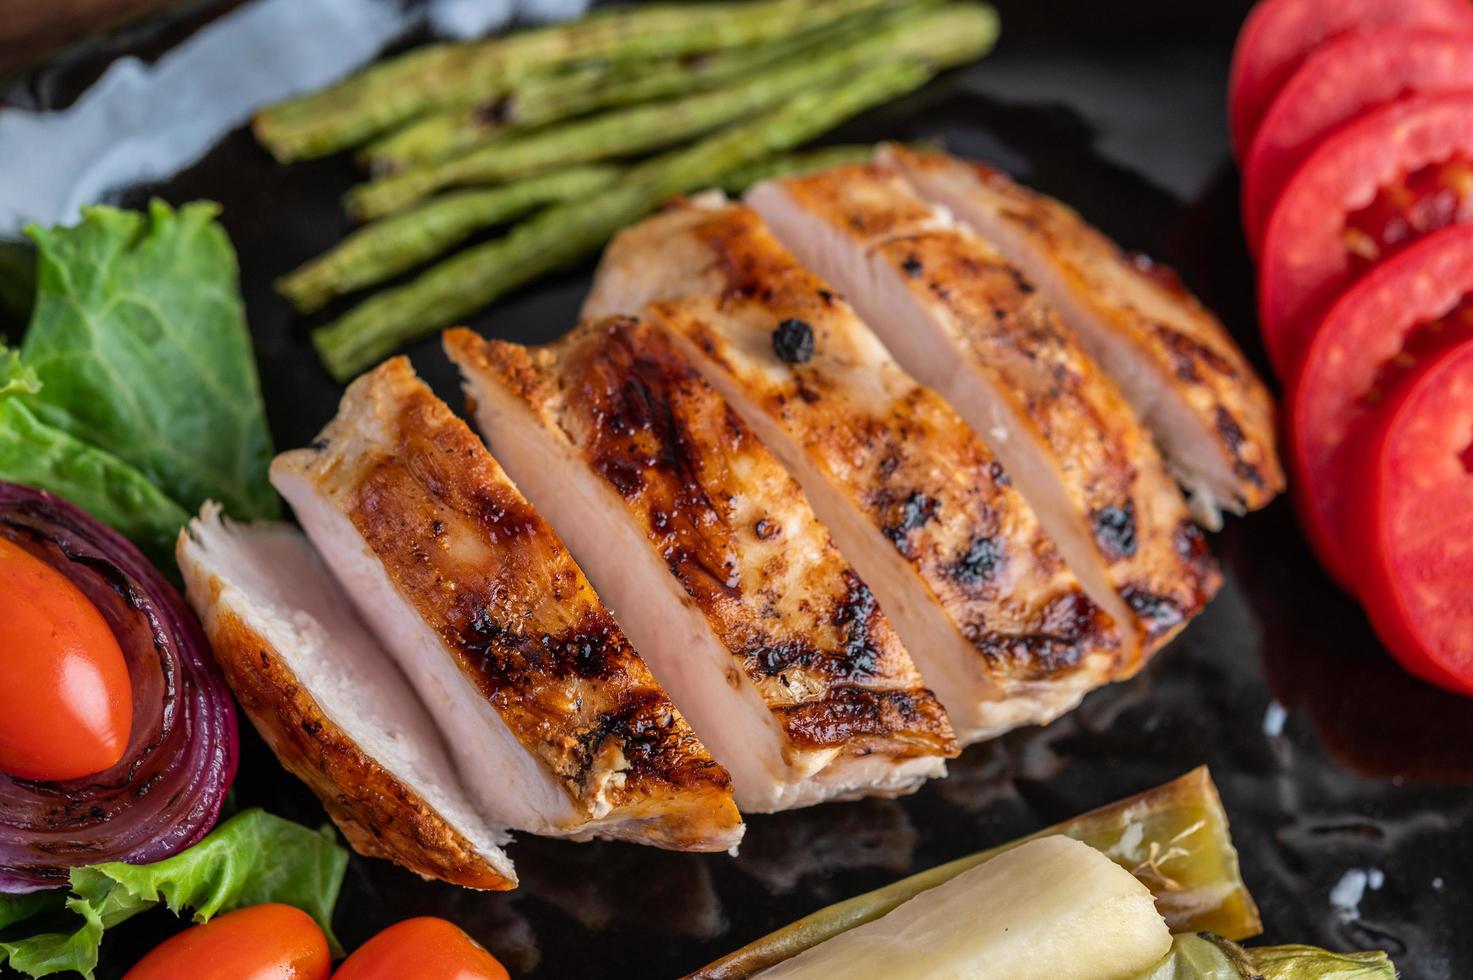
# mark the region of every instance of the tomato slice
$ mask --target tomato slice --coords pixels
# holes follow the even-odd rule
[[[1243,218],[1248,242],[1256,256],[1271,210],[1298,165],[1333,131],[1368,111],[1411,94],[1427,94],[1473,88],[1473,33],[1459,33],[1433,28],[1396,25],[1344,35],[1314,52],[1281,90],[1263,118],[1243,159]]]
[[[1277,94],[1313,50],[1328,40],[1352,30],[1366,30],[1386,24],[1418,25],[1457,31],[1473,31],[1473,5],[1466,0],[1262,0],[1252,10],[1237,38],[1229,77],[1229,104],[1232,145],[1239,156],[1251,143],[1261,121]]]
[[[1406,98],[1369,113],[1328,137],[1297,169],[1272,212],[1263,241],[1259,282],[1260,319],[1268,354],[1281,378],[1293,377],[1314,328],[1330,304],[1366,270],[1427,233],[1473,216],[1473,91]]]
[[[1350,465],[1350,435],[1361,426],[1406,371],[1473,334],[1473,225],[1458,225],[1429,236],[1382,264],[1344,294],[1323,319],[1290,392],[1286,446],[1296,476],[1295,496],[1302,525],[1328,570],[1344,585],[1352,585],[1358,578],[1344,546],[1345,533],[1356,530],[1346,525],[1343,513],[1348,490],[1358,477]]]
[[[126,659],[105,618],[78,587],[60,571],[4,536],[0,536],[0,772],[27,779],[52,782],[76,779],[109,770],[120,761],[128,745],[133,717],[133,694]]]
[[[453,923],[436,917],[420,917],[402,921],[376,934],[349,956],[333,975],[333,980],[509,980],[508,972],[493,956]]]
[[[1453,346],[1425,362],[1381,408],[1373,425],[1357,440],[1357,484],[1347,513],[1358,531],[1350,545],[1358,571],[1360,595],[1379,637],[1409,672],[1451,690],[1473,696],[1473,548],[1473,342]]]
[[[332,959],[326,937],[310,915],[290,905],[267,903],[238,909],[186,930],[159,945],[124,975],[124,980],[320,980],[327,980]]]

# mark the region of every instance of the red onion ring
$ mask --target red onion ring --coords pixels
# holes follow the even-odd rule
[[[234,707],[199,624],[179,594],[130,542],[68,501],[39,489],[0,482],[0,534],[50,564],[76,585],[99,610],[117,638],[128,665],[134,702],[133,726],[126,752],[117,765],[99,774],[70,781],[49,783],[0,775],[0,892],[18,893],[65,885],[71,867],[110,861],[145,863],[160,860],[194,844],[212,828],[238,765],[238,732]]]

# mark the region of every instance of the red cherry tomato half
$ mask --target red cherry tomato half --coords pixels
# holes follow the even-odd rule
[[[22,778],[46,781],[64,781],[98,773],[117,764],[127,747],[132,721],[132,691],[126,660],[104,617],[64,574],[5,537],[0,537],[0,771]]]
[[[1298,165],[1333,131],[1366,112],[1410,94],[1425,94],[1473,88],[1473,33],[1457,33],[1437,29],[1396,25],[1341,36],[1313,53],[1285,85],[1265,115],[1243,159],[1243,217],[1248,242],[1256,255],[1272,208]]]
[[[1350,436],[1375,410],[1376,405],[1407,370],[1449,345],[1473,336],[1473,307],[1466,299],[1473,291],[1473,225],[1461,225],[1431,235],[1384,263],[1346,292],[1322,321],[1290,392],[1286,445],[1296,475],[1295,494],[1302,525],[1329,571],[1345,586],[1359,579],[1343,545],[1347,533],[1360,532],[1345,523],[1343,511],[1348,490],[1359,478],[1349,463]]]
[[[440,918],[421,917],[403,921],[385,929],[370,939],[344,961],[333,976],[333,980],[509,980],[509,973],[493,956],[454,924]]]
[[[161,944],[124,975],[126,980],[326,980],[331,970],[331,955],[324,933],[307,913],[288,905],[274,903],[245,907],[192,927]]]
[[[1232,145],[1240,156],[1251,143],[1260,122],[1278,93],[1312,51],[1328,40],[1351,30],[1367,30],[1386,24],[1417,25],[1456,31],[1473,31],[1473,5],[1464,0],[1262,0],[1252,10],[1238,36],[1232,60],[1229,83],[1229,105]]]
[[[1369,113],[1330,136],[1299,167],[1274,208],[1264,236],[1259,282],[1260,320],[1268,353],[1281,378],[1292,378],[1317,323],[1331,303],[1367,269],[1429,232],[1469,219],[1473,209],[1473,91],[1407,98]]]
[[[1362,601],[1381,640],[1408,671],[1451,690],[1473,696],[1473,546],[1473,340],[1451,348],[1428,360],[1386,403],[1358,443],[1357,483],[1348,513],[1358,532],[1351,543],[1357,567]]]

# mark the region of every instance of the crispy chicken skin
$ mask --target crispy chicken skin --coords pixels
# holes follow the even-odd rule
[[[358,853],[389,859],[425,877],[479,889],[509,890],[518,884],[511,864],[462,792],[438,731],[388,656],[361,626],[347,599],[301,533],[284,524],[228,525],[220,518],[218,505],[211,505],[179,535],[177,554],[190,602],[199,613],[217,660],[236,698],[281,763],[317,793],[331,817]]]
[[[584,314],[643,310],[646,321],[668,330],[797,478],[843,552],[872,586],[964,742],[987,737],[1018,724],[1048,722],[1113,675],[1121,646],[1117,627],[1085,594],[999,463],[938,395],[907,377],[850,307],[775,240],[752,210],[714,198],[686,202],[621,233],[607,249]],[[808,331],[814,343],[806,357],[778,354],[784,330]]]
[[[1190,492],[1198,518],[1215,530],[1219,506],[1238,512],[1264,507],[1284,488],[1284,477],[1275,449],[1274,410],[1269,393],[1218,320],[1191,295],[1167,269],[1128,254],[1059,201],[1016,184],[995,168],[937,153],[919,153],[896,145],[881,149],[879,161],[900,169],[924,197],[951,210],[1035,281],[1093,357],[1104,367],[1155,435],[1174,474]]]
[[[438,639],[434,665],[416,664],[422,696],[461,728],[451,730],[452,747],[485,808],[507,804],[501,797],[538,790],[505,776],[489,742],[498,720],[534,762],[517,779],[549,781],[556,788],[540,807],[540,819],[510,823],[514,829],[579,837],[617,837],[681,849],[727,849],[740,837],[741,823],[732,801],[729,777],[712,759],[621,632],[562,543],[514,487],[478,437],[417,379],[404,358],[394,358],[352,384],[336,416],[310,448],[282,454],[272,466],[273,479],[302,516],[320,503],[347,520],[415,623]],[[381,635],[404,627],[387,621],[381,604],[359,592],[354,597]],[[477,730],[466,718],[473,709],[483,712],[484,730]],[[473,699],[469,705],[444,692],[447,684]],[[315,541],[324,533],[304,519]],[[403,659],[409,643],[400,643],[395,653]]]
[[[605,520],[578,534],[565,530],[589,571],[719,761],[731,769],[743,810],[778,809],[838,796],[908,791],[927,776],[940,774],[957,747],[946,715],[922,680],[870,591],[835,550],[795,482],[660,330],[626,317],[585,324],[551,346],[530,349],[457,330],[446,334],[446,348],[465,373],[483,430],[504,459],[522,459],[518,483],[528,487],[559,452],[581,464],[542,492],[528,490],[556,523],[559,501],[579,472],[601,489],[597,506],[607,508]],[[697,679],[689,678],[699,653],[660,642],[656,633],[676,629],[682,608],[704,620],[699,643],[719,652]],[[553,448],[541,455],[501,449],[497,441],[526,426],[538,426]],[[620,521],[643,541],[645,564],[623,550],[605,525]],[[751,693],[761,711],[748,730],[737,729],[728,716]],[[716,705],[712,677],[731,692],[729,710]],[[657,593],[670,600],[664,610],[641,605]]]
[[[1031,282],[992,248],[915,195],[897,172],[877,165],[855,165],[758,186],[747,197],[777,235],[803,262],[840,288],[910,372],[942,393],[1002,460],[1094,600],[1137,634],[1140,655],[1127,655],[1121,669],[1129,674],[1196,615],[1220,584],[1216,568],[1149,435],[1113,385],[1098,369]]]

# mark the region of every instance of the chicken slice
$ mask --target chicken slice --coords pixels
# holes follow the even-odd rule
[[[777,243],[753,211],[718,197],[686,202],[619,234],[605,254],[584,314],[643,311],[647,322],[664,327],[795,477],[845,556],[871,586],[920,670],[943,704],[962,743],[985,738],[1020,724],[1045,722],[1076,705],[1084,693],[1112,677],[1120,649],[1119,631],[1107,615],[1089,600],[999,463],[939,396],[908,377],[848,305]]]
[[[482,814],[495,825],[553,836],[618,838],[677,849],[722,851],[735,845],[743,831],[726,774],[712,759],[620,631],[563,545],[515,488],[475,434],[418,380],[404,358],[394,358],[352,384],[336,416],[310,448],[281,454],[272,465],[272,479],[383,644],[390,650],[443,730],[467,788]]]
[[[1099,371],[1028,279],[983,242],[914,194],[897,172],[875,165],[855,165],[757,186],[747,198],[776,236],[810,268],[840,289],[909,373],[938,390],[995,452],[1094,601],[1134,634],[1136,642],[1122,663],[1127,674],[1182,629],[1214,593],[1220,579],[1201,536],[1147,433],[1109,380]]]
[[[561,530],[660,679],[733,780],[738,805],[746,812],[769,812],[837,798],[905,793],[938,774],[957,747],[944,711],[925,685],[866,585],[838,555],[795,482],[659,329],[626,318],[586,324],[552,345],[530,349],[456,330],[446,333],[446,348],[465,376],[481,430],[524,491]]]
[[[1275,447],[1273,403],[1269,393],[1218,320],[1165,269],[1126,253],[1061,202],[1018,185],[992,167],[937,153],[924,153],[887,145],[877,158],[901,171],[923,197],[947,208],[1035,282],[1154,434],[1170,468],[1189,493],[1199,521],[1214,530],[1220,525],[1220,507],[1239,513],[1263,507],[1283,489],[1284,478]]]
[[[283,765],[312,788],[354,848],[362,854],[387,858],[423,876],[479,889],[510,889],[518,883],[510,861],[498,845],[506,842],[505,829],[488,826],[466,794],[436,724],[394,662],[362,624],[350,601],[302,533],[285,524],[239,525],[222,520],[219,506],[210,502],[179,537],[177,556],[189,599],[203,623],[218,663],[242,707]]]

